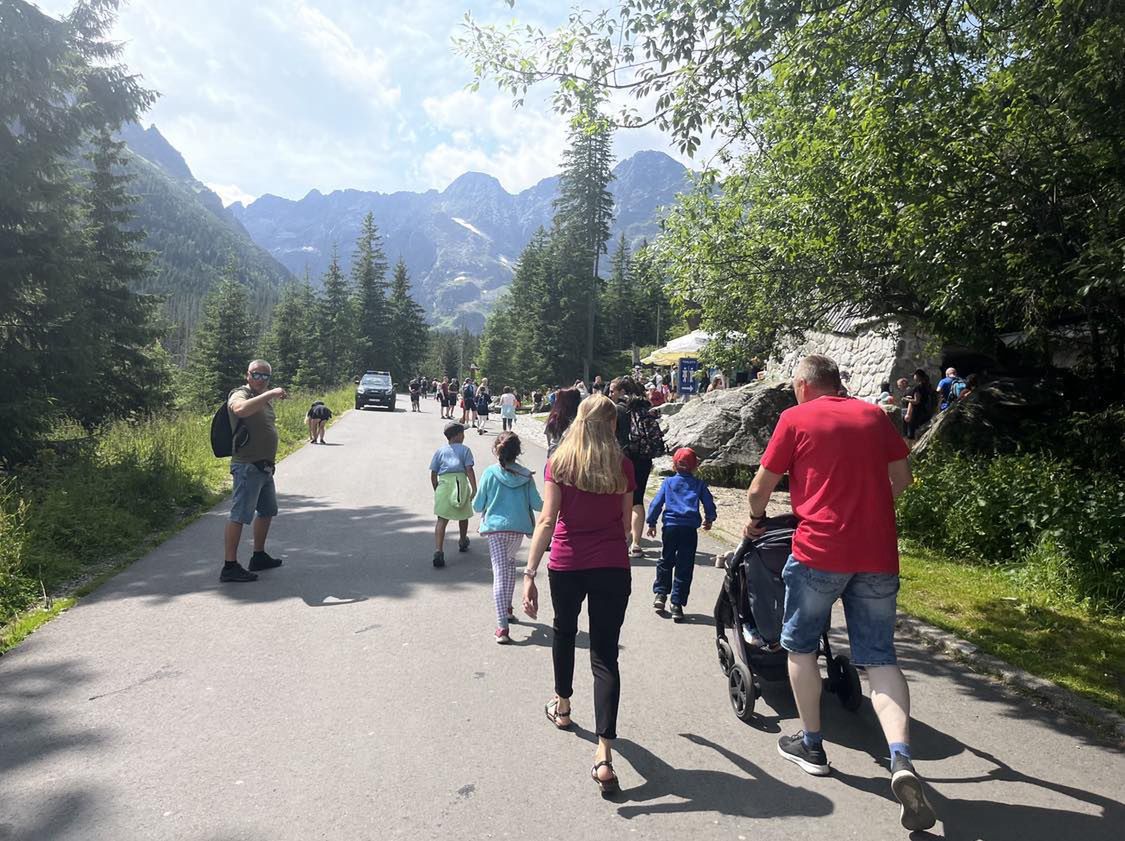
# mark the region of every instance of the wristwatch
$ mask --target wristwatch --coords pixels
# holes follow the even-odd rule
[[[525,576],[534,579],[537,574],[537,569],[526,568],[521,572]]]
[[[754,515],[751,511],[750,516],[750,522],[761,521],[765,520],[767,516],[764,512],[760,515]]]

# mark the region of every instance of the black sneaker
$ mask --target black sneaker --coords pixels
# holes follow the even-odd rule
[[[811,749],[806,746],[803,739],[804,734],[802,730],[793,736],[781,736],[778,741],[778,752],[781,757],[795,763],[808,774],[816,776],[826,776],[831,772],[824,748]]]
[[[666,610],[667,594],[656,594],[653,603],[653,608],[655,612],[662,613]]]
[[[925,795],[922,782],[915,772],[911,762],[908,758],[896,753],[891,759],[891,786],[896,799],[901,803],[900,820],[903,827],[909,831],[921,831],[931,829],[936,824],[936,815]]]
[[[680,605],[673,604],[671,608],[671,616],[674,623],[682,623],[685,619],[683,607]]]
[[[239,564],[236,563],[232,565],[224,564],[220,576],[220,582],[250,582],[258,579],[258,575],[248,571]]]
[[[444,552],[439,551],[435,551],[433,558],[433,566],[436,568],[440,568],[445,566]]]
[[[458,549],[460,552],[464,552],[468,551],[470,542],[468,537],[460,539],[458,543]]]
[[[283,563],[281,559],[274,558],[264,551],[259,552],[254,552],[248,565],[249,571],[257,571],[279,567]]]

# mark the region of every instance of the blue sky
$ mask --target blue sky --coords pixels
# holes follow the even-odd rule
[[[346,187],[380,191],[442,189],[463,171],[476,170],[494,174],[509,191],[519,191],[556,172],[565,140],[565,123],[545,105],[547,90],[515,112],[509,96],[486,84],[475,94],[464,89],[472,77],[467,61],[452,52],[450,40],[469,10],[479,21],[518,21],[552,28],[566,19],[567,3],[518,0],[513,10],[502,0],[135,0],[124,2],[112,37],[125,43],[125,61],[162,95],[141,123],[154,123],[185,158],[196,176],[229,201],[249,200],[266,192],[297,199],[315,187],[323,192]],[[641,149],[660,149],[680,158],[658,130],[619,132],[614,151],[620,160]],[[38,0],[42,10],[58,16],[70,10],[71,0]]]

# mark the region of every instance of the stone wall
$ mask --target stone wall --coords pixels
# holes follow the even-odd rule
[[[814,353],[828,356],[837,362],[850,395],[860,398],[875,398],[879,393],[881,384],[886,380],[893,384],[901,376],[909,377],[919,367],[927,369],[933,376],[938,370],[940,359],[930,352],[926,338],[915,331],[898,323],[879,320],[841,320],[840,330],[831,332],[809,332],[803,343],[777,359],[771,360],[768,368],[770,381],[789,380],[801,358]]]

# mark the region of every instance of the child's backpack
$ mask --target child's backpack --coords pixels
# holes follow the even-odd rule
[[[664,455],[666,451],[663,433],[660,427],[658,414],[650,409],[630,410],[629,416],[630,424],[628,436],[628,442],[624,449],[626,454],[631,458],[640,458],[653,459]]]
[[[462,395],[467,404],[472,404],[475,396],[475,388],[471,382],[466,382],[462,390]]]
[[[477,394],[476,399],[476,410],[480,413],[487,414],[489,411],[490,403],[488,393],[483,391]]]
[[[214,456],[218,458],[230,457],[238,447],[244,446],[249,436],[242,419],[238,419],[237,424],[232,429],[228,407],[228,402],[224,401],[216,410],[213,416],[210,429],[211,445]],[[235,439],[237,435],[240,439],[236,444]]]

